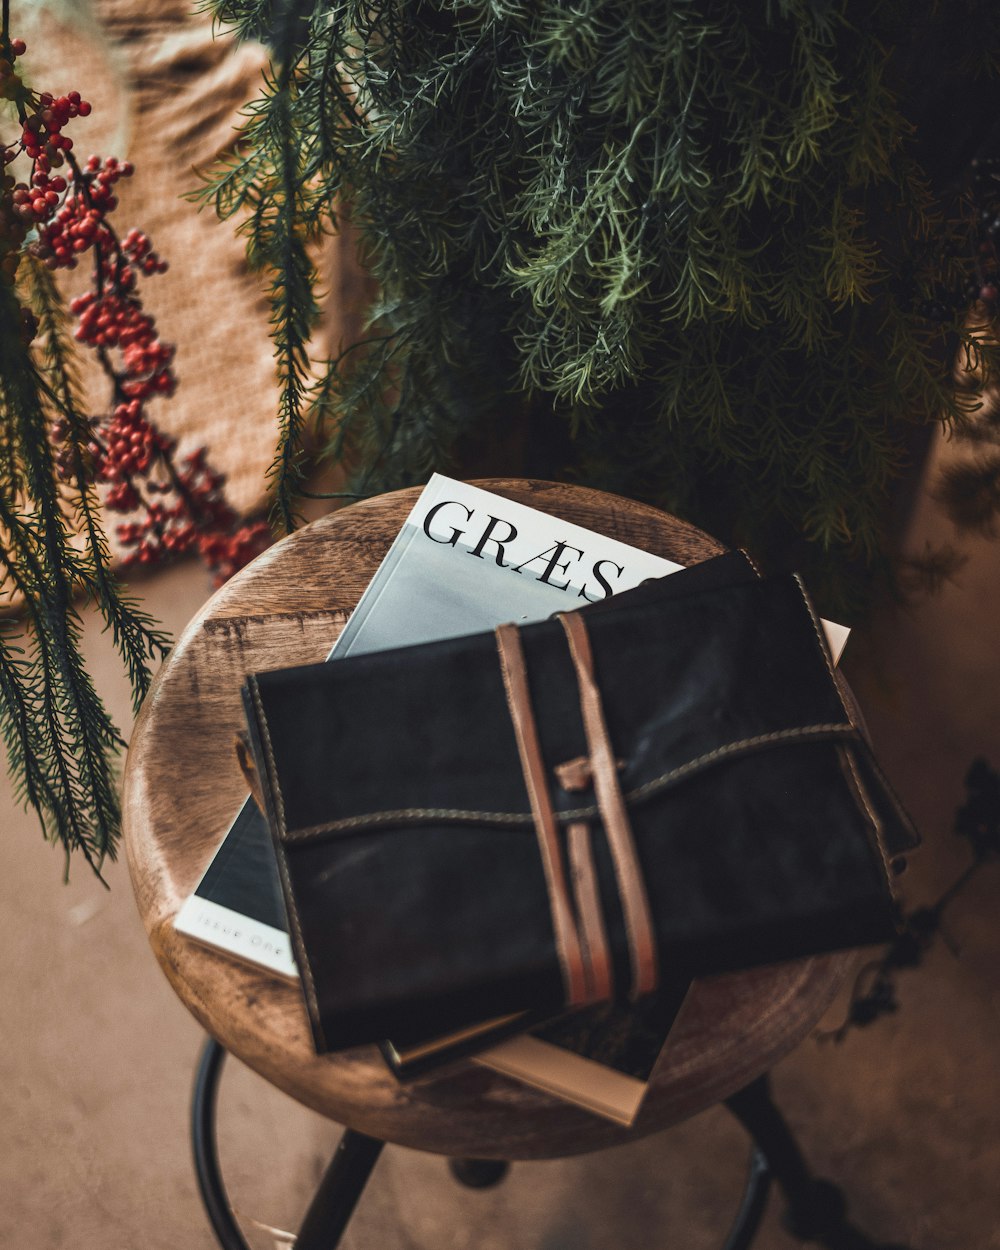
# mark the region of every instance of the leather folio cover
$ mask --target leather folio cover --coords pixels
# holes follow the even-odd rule
[[[391,1037],[398,1046],[513,1011],[557,1009],[567,1001],[567,981],[554,897],[496,638],[492,632],[255,676],[244,690],[251,739],[276,847],[294,944],[318,1051],[334,1050]],[[861,728],[837,685],[819,623],[797,578],[760,579],[736,556],[723,557],[581,609],[620,796],[652,929],[652,959],[663,982],[888,939],[895,929],[890,859],[918,842],[911,825],[881,777]],[[540,758],[544,763],[559,857],[573,856],[569,833],[584,826],[616,998],[636,989],[634,906],[608,832],[607,806],[587,770],[572,784],[562,765],[596,758],[582,710],[581,682],[562,621],[554,618],[519,630]]]

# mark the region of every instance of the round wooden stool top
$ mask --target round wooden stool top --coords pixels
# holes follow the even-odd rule
[[[851,964],[851,955],[828,956],[696,982],[654,1073],[639,1119],[629,1131],[472,1063],[460,1065],[411,1085],[398,1084],[373,1046],[316,1057],[298,987],[177,934],[172,923],[244,799],[246,790],[232,747],[243,721],[239,687],[248,672],[323,660],[415,501],[418,490],[407,490],[358,503],[312,524],[276,545],[224,586],[189,624],[144,702],[129,752],[124,795],[125,842],[137,901],[156,957],[183,1002],[226,1049],[296,1099],[350,1128],[396,1143],[451,1155],[516,1159],[552,1157],[593,1150],[652,1132],[688,1117],[743,1087],[799,1042],[825,1009]],[[477,485],[686,565],[721,553],[722,546],[698,530],[648,506],[575,486],[497,479]]]

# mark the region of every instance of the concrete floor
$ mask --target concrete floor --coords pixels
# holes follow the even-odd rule
[[[0,1244],[1,1250],[210,1250],[214,1245],[195,1190],[187,1143],[187,1106],[200,1034],[161,975],[146,945],[124,865],[111,866],[107,892],[77,863],[70,885],[62,885],[62,856],[42,842],[31,818],[17,811],[6,788],[0,794],[4,870],[0,875]],[[1000,1250],[1000,1070],[995,1059],[1000,1028],[1000,930],[996,922],[999,865],[985,869],[948,919],[952,951],[941,944],[923,969],[902,976],[900,1012],[836,1046],[809,1039],[775,1069],[776,1093],[815,1168],[846,1186],[855,1219],[871,1236],[922,1250]],[[654,1139],[583,1159],[516,1166],[502,1187],[477,1193],[457,1187],[440,1159],[388,1147],[345,1240],[349,1250],[585,1250],[716,1249],[738,1201],[747,1155],[746,1139],[724,1110],[715,1108]],[[950,831],[965,768],[977,753],[1000,765],[1000,544],[962,538],[969,560],[955,582],[914,610],[885,615],[853,657],[852,670],[884,763],[926,835],[906,888],[913,901],[930,901],[965,863],[964,848]],[[255,1248],[285,1245],[276,1230],[295,1227],[339,1132],[232,1062],[223,1084],[220,1141],[227,1182]],[[141,587],[150,607],[176,632],[207,593],[199,568],[166,571]],[[90,640],[102,688],[123,723],[128,722],[128,696],[94,632]],[[920,503],[907,542],[918,551],[927,535],[951,537],[949,525],[928,495]],[[796,1244],[780,1229],[780,1201],[772,1198],[758,1250],[788,1250]]]

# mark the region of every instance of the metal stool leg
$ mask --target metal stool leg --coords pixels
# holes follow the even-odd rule
[[[192,1105],[191,1131],[195,1168],[200,1194],[211,1224],[222,1250],[251,1250],[235,1220],[225,1189],[219,1164],[215,1129],[218,1082],[227,1052],[213,1039],[208,1039],[203,1049],[197,1070]]]
[[[766,1075],[727,1100],[727,1105],[756,1141],[741,1206],[722,1250],[748,1250],[761,1222],[773,1173],[789,1201],[788,1226],[800,1240],[814,1240],[831,1250],[907,1250],[900,1246],[877,1246],[844,1221],[844,1197],[836,1186],[812,1177],[784,1119],[771,1098]],[[192,1104],[191,1132],[196,1174],[202,1199],[221,1250],[251,1250],[235,1220],[222,1178],[216,1142],[216,1114],[218,1087],[227,1051],[213,1039],[207,1040],[198,1064]],[[385,1144],[381,1140],[346,1129],[304,1218],[296,1242],[296,1250],[335,1250]],[[499,1160],[450,1160],[451,1171],[463,1184],[479,1187],[495,1184],[505,1176],[509,1165]]]
[[[740,1207],[722,1250],[748,1250],[758,1229],[765,1210],[771,1177],[767,1162],[759,1149],[755,1148],[752,1153],[746,1185]],[[472,1158],[453,1158],[448,1161],[450,1170],[455,1179],[469,1188],[487,1188],[499,1183],[509,1173],[510,1163],[500,1160],[488,1160]]]
[[[295,1242],[296,1250],[334,1250],[340,1240],[384,1145],[383,1141],[346,1129],[305,1216]]]
[[[296,1241],[296,1250],[335,1250],[385,1143],[379,1140],[346,1129],[305,1216]],[[203,1203],[222,1250],[251,1250],[236,1222],[225,1189],[219,1164],[215,1128],[218,1085],[226,1052],[214,1039],[209,1039],[204,1046],[197,1072],[192,1105],[192,1142],[196,1174]]]
[[[748,1250],[758,1230],[765,1211],[772,1177],[768,1163],[759,1148],[755,1147],[751,1156],[746,1186],[740,1208],[722,1250]]]
[[[765,1074],[725,1101],[726,1105],[747,1130],[757,1145],[784,1194],[787,1204],[784,1222],[789,1232],[800,1241],[817,1243],[829,1250],[908,1250],[897,1243],[875,1243],[846,1219],[847,1204],[842,1190],[835,1184],[812,1174],[788,1125],[771,1096],[769,1076]]]
[[[756,1148],[752,1152],[747,1180],[741,1204],[722,1250],[748,1250],[758,1229],[765,1210],[771,1177],[767,1162],[760,1150]],[[473,1158],[453,1158],[448,1161],[450,1171],[456,1180],[469,1188],[486,1188],[498,1184],[509,1173],[510,1163],[500,1160],[488,1160]]]

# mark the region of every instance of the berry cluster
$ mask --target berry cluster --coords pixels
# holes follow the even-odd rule
[[[134,268],[128,272],[134,274],[134,270],[141,269],[146,276],[166,272],[169,263],[160,258],[153,249],[149,237],[143,232],[133,228],[127,234],[122,245],[122,251]]]
[[[261,520],[240,524],[237,516],[223,495],[224,477],[209,466],[205,449],[201,448],[184,458],[175,485],[176,493],[186,508],[176,516],[180,528],[173,535],[174,543],[187,544],[176,549],[196,548],[213,575],[213,585],[219,586],[269,545],[271,540],[270,528]],[[191,516],[197,520],[197,528],[191,524]]]
[[[74,188],[49,224],[39,230],[38,240],[32,251],[51,268],[75,268],[81,253],[93,248],[102,271],[99,277],[115,286],[134,286],[130,257],[126,256],[107,220],[107,215],[117,207],[118,201],[112,189],[121,178],[132,176],[133,168],[130,162],[119,162],[113,156],[102,163],[99,157],[92,155],[74,179]]]
[[[204,447],[183,458],[180,468],[173,466],[167,481],[146,481],[147,491],[164,494],[163,500],[147,502],[143,518],[119,525],[117,533],[122,545],[131,549],[125,565],[152,565],[169,556],[196,550],[212,573],[216,588],[267,547],[272,539],[265,521],[241,524],[223,494],[224,478],[208,466]],[[135,428],[122,455],[105,457],[103,471],[106,475],[119,474],[133,456],[140,461],[149,451],[150,441],[144,430]],[[134,511],[139,500],[131,473],[119,477],[105,501],[112,510]]]
[[[46,227],[56,214],[75,174],[71,156],[73,140],[61,132],[71,119],[90,115],[91,105],[75,91],[58,97],[46,92],[37,95],[27,88],[15,68],[16,61],[27,50],[24,40],[4,40],[4,56],[0,56],[0,97],[14,101],[21,126],[20,140],[10,144],[0,144],[0,154],[5,167],[22,155],[30,160],[30,171],[25,179],[16,182],[9,174],[4,176],[0,198],[0,269],[8,281],[13,281],[21,248],[29,231]],[[68,165],[70,178],[52,171]]]
[[[62,419],[52,426],[57,468],[68,481],[82,470],[105,488],[105,507],[126,519],[116,528],[128,564],[151,565],[180,552],[199,551],[219,584],[268,545],[271,537],[263,521],[242,525],[223,494],[224,478],[209,466],[204,448],[176,463],[176,441],[161,432],[146,413],[149,400],[174,394],[173,347],[160,339],[153,317],[144,310],[138,290],[139,279],[167,271],[146,233],[132,228],[121,240],[109,218],[118,205],[117,184],[134,173],[131,163],[91,156],[82,167],[73,155],[73,140],[62,132],[70,120],[90,114],[91,106],[75,91],[59,97],[26,89],[14,65],[26,49],[21,39],[0,42],[0,97],[15,101],[22,129],[18,142],[0,145],[3,168],[22,155],[30,161],[30,176],[20,183],[4,172],[0,184],[0,275],[13,282],[24,245],[34,231],[28,250],[52,270],[72,270],[87,253],[92,262],[91,288],[71,301],[70,309],[78,319],[75,338],[95,352],[114,389],[111,416],[90,418],[89,439],[83,447]],[[30,311],[24,310],[22,336],[28,345],[38,330]]]
[[[158,453],[170,453],[173,449],[171,440],[156,429],[145,418],[140,401],[133,400],[116,406],[111,420],[104,430],[104,447],[97,449],[96,463],[101,477],[106,481],[128,489],[128,494],[119,493],[115,498],[119,511],[122,502],[129,502],[133,509],[136,505],[133,501],[137,495],[131,479],[135,476],[147,474]]]
[[[37,106],[34,112],[24,119],[21,140],[25,153],[35,161],[44,155],[49,161],[56,161],[61,153],[72,151],[73,140],[61,134],[62,129],[71,118],[90,115],[91,105],[82,99],[79,92],[72,91],[67,96],[55,97],[46,92],[37,97]]]
[[[22,153],[32,162],[29,180],[12,185],[10,198],[15,213],[28,228],[50,221],[68,185],[65,177],[52,174],[52,170],[63,166],[73,147],[73,140],[62,134],[63,127],[74,117],[90,115],[91,105],[74,91],[65,96],[56,97],[46,92],[36,96],[25,88],[14,68],[15,61],[27,49],[23,40],[14,40],[9,43],[10,57],[0,59],[0,94],[15,101],[18,107],[22,129],[19,143],[3,146],[3,164],[9,164]]]
[[[0,279],[12,285],[20,260],[20,252],[29,228],[23,214],[19,212],[12,197],[18,185],[11,175],[4,173],[0,179]],[[15,60],[26,50],[23,40],[13,40],[0,50],[0,99],[16,101],[24,94],[23,84],[14,67]],[[18,148],[0,143],[0,163],[4,169],[18,154]]]
[[[144,311],[140,302],[134,294],[121,294],[122,290],[130,290],[132,284],[102,293],[89,291],[71,301],[69,309],[80,318],[74,335],[78,341],[106,352],[110,348],[120,349],[122,366],[115,376],[117,388],[127,399],[140,402],[158,394],[168,396],[176,389],[176,380],[171,368],[174,352],[173,346],[161,342],[157,335],[154,319]]]
[[[5,174],[0,181],[0,277],[9,284],[13,284],[20,262],[21,250],[28,232],[28,227],[22,216],[17,212],[12,196],[16,186],[14,178]]]
[[[199,538],[199,549],[203,559],[212,572],[213,587],[217,588],[267,548],[273,542],[270,528],[264,520],[258,520],[243,524],[228,534],[220,532],[202,534]]]
[[[0,99],[17,100],[24,90],[20,76],[16,73],[15,66],[16,59],[26,51],[26,46],[23,40],[16,39],[9,42],[0,56]],[[7,156],[7,160],[14,159]]]
[[[33,175],[31,188],[23,183],[16,184],[11,195],[11,200],[17,212],[30,226],[46,221],[50,218],[60,200],[60,193],[66,190],[67,184],[65,178],[58,176],[53,178],[45,171],[38,171]]]

